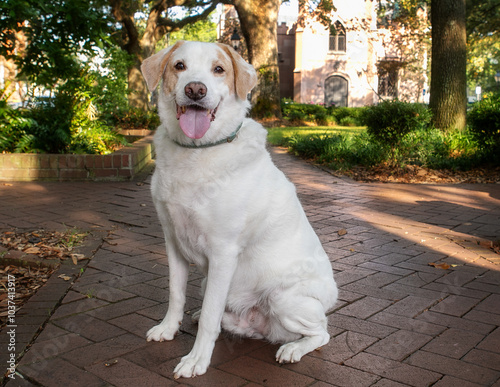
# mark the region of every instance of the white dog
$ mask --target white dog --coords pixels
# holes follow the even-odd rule
[[[141,67],[149,89],[154,91],[162,79],[158,108],[162,123],[155,136],[156,168],[152,181],[152,195],[164,231],[168,256],[170,289],[168,311],[162,322],[147,332],[147,341],[173,340],[183,320],[189,264],[195,264],[206,277],[203,285],[204,297],[201,311],[193,316],[199,322],[198,333],[192,351],[183,358],[174,371],[174,377],[192,377],[206,373],[215,343],[222,328],[237,335],[283,343],[275,356],[278,362],[297,362],[304,355],[329,342],[326,312],[334,306],[338,294],[330,263],[298,200],[294,187],[274,165],[265,147],[267,132],[261,125],[246,117],[249,106],[247,95],[257,82],[256,71],[230,47],[223,44],[192,42],[179,42],[145,60]]]

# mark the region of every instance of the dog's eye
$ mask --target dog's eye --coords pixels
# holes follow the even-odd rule
[[[214,69],[214,73],[219,74],[225,73],[224,72],[225,70],[220,66],[216,66]]]
[[[180,71],[185,70],[185,66],[183,62],[179,62],[177,63],[176,63],[174,67],[175,67],[175,69]]]

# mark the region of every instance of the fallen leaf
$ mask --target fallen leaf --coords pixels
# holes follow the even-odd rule
[[[451,266],[449,264],[445,263],[428,263],[429,266],[432,266],[436,268],[445,270],[450,269]]]
[[[347,234],[347,230],[343,228],[344,229],[339,230],[338,233],[339,236],[342,236]]]
[[[60,278],[66,281],[68,281],[72,279],[73,278],[64,274],[62,274],[57,277]]]
[[[40,248],[36,247],[31,247],[23,251],[27,254],[38,254],[40,252]]]
[[[84,254],[80,254],[74,253],[71,255],[72,260],[75,265],[79,262],[78,261],[86,259],[86,258]]]

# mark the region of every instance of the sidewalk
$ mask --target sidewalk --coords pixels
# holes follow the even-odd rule
[[[199,378],[173,380],[173,368],[193,345],[196,328],[187,315],[181,328],[182,333],[172,342],[146,342],[144,333],[163,317],[167,308],[167,264],[162,233],[151,201],[149,182],[99,183],[14,183],[10,186],[0,185],[0,231],[13,228],[58,230],[74,227],[92,232],[84,250],[93,257],[84,272],[70,263],[61,266],[48,282],[16,315],[16,355],[21,357],[14,380],[6,379],[8,387],[27,386],[311,386],[500,386],[500,256],[485,247],[486,241],[500,239],[500,185],[425,185],[363,184],[337,178],[273,147],[274,161],[296,185],[301,201],[331,260],[341,294],[336,309],[329,317],[330,344],[304,357],[298,364],[278,365],[273,358],[278,346],[261,341],[236,339],[222,334],[217,342],[209,371]],[[193,269],[188,286],[187,314],[201,307],[200,277]],[[0,334],[0,363],[7,369],[9,337],[5,328]],[[74,284],[57,277],[61,273],[75,277]],[[429,266],[446,262],[450,269]]]

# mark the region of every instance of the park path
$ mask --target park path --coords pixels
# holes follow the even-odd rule
[[[273,358],[278,347],[258,340],[241,340],[222,335],[216,345],[211,365],[206,375],[192,379],[173,380],[173,368],[193,345],[196,328],[187,317],[174,342],[147,343],[145,332],[164,316],[167,306],[168,269],[162,234],[150,197],[149,176],[144,182],[94,183],[14,183],[0,186],[0,231],[16,228],[60,230],[74,227],[91,233],[82,251],[92,258],[81,275],[84,263],[62,265],[43,288],[16,314],[15,353],[20,359],[14,381],[6,378],[7,386],[288,386],[500,386],[500,257],[487,248],[489,241],[500,239],[500,185],[432,185],[364,184],[335,177],[288,154],[280,148],[272,148],[273,159],[294,183],[309,218],[330,257],[340,291],[339,303],[329,317],[330,344],[304,357],[299,364],[278,365]],[[187,314],[200,307],[200,276],[193,271],[188,286]],[[7,367],[9,332],[6,327],[0,334],[0,364]],[[69,282],[59,277],[62,273],[75,279]]]

